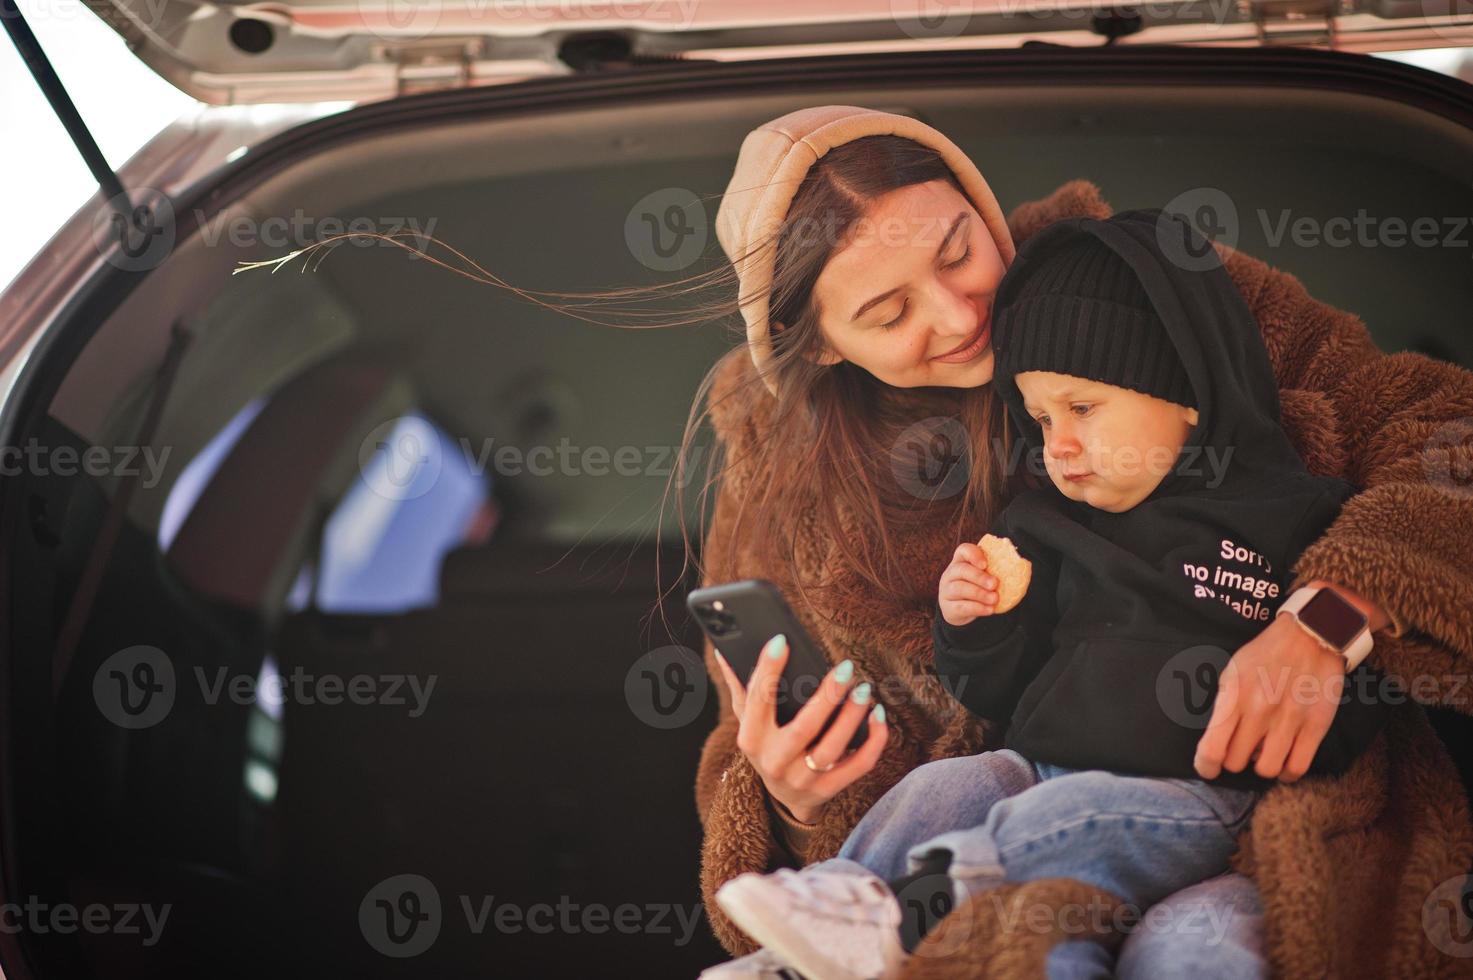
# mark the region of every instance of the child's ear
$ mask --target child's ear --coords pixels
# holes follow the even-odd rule
[[[1199,416],[1197,409],[1192,407],[1185,408],[1184,417],[1190,426],[1194,427],[1198,424]]]

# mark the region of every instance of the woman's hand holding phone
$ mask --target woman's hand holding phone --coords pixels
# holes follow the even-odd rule
[[[973,543],[962,543],[954,553],[953,560],[941,577],[938,590],[938,602],[942,615],[946,622],[955,627],[966,626],[978,617],[992,614],[998,601],[997,580],[988,570],[987,558],[981,547]]]
[[[730,692],[732,708],[739,724],[737,745],[759,774],[770,795],[801,822],[812,823],[831,798],[874,767],[889,737],[882,706],[876,705],[867,683],[850,690],[854,678],[848,661],[828,671],[815,694],[786,725],[777,725],[776,711],[779,683],[789,653],[783,636],[768,641],[750,678],[750,688],[745,688],[719,650],[715,655]],[[845,755],[847,745],[867,715],[870,732],[861,746]],[[841,700],[844,704],[835,720],[815,745],[814,740]],[[807,753],[818,770],[814,771],[804,760]]]

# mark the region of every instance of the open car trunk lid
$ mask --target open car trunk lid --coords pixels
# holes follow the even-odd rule
[[[916,47],[1016,47],[1032,39],[1085,47],[1106,43],[1166,43],[1253,46],[1288,44],[1362,52],[1460,46],[1473,42],[1473,7],[1468,0],[1163,0],[1111,9],[1079,0],[990,0],[936,9],[925,0],[663,0],[635,5],[581,0],[88,0],[88,5],[120,33],[143,61],[182,91],[214,104],[333,100],[370,101],[416,91],[490,84],[678,58],[726,60],[807,54],[899,50]]]

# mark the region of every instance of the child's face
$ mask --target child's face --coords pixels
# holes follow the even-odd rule
[[[1045,442],[1044,459],[1049,477],[1066,497],[1112,513],[1127,511],[1146,498],[1175,466],[1179,452],[1198,420],[1198,411],[1142,393],[1095,381],[1044,371],[1025,371],[1015,377],[1029,415],[1038,422]]]

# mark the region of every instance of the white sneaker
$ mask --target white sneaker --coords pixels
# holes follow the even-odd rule
[[[874,874],[808,870],[796,871],[784,868],[767,875],[747,872],[723,884],[716,892],[716,902],[749,936],[811,980],[887,980],[897,975],[908,954],[903,949],[898,931],[902,913],[897,899],[884,881]]]
[[[707,968],[700,973],[698,980],[804,980],[797,970],[787,965],[772,951],[764,947],[753,953]]]

